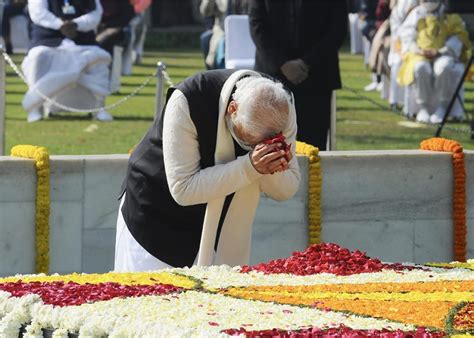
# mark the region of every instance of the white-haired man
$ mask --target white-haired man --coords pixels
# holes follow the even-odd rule
[[[464,22],[458,14],[447,14],[441,0],[420,0],[420,5],[411,12],[400,29],[400,34],[402,45],[403,62],[397,80],[403,86],[414,84],[416,100],[420,107],[416,117],[417,121],[423,122],[440,123],[446,113],[448,105],[458,82],[463,74],[464,66],[461,62],[466,62],[470,58],[471,46]]]
[[[288,92],[278,83],[250,70],[213,70],[195,74],[167,92],[167,104],[140,143],[132,152],[125,180],[117,224],[115,263],[115,271],[142,271],[173,267],[191,266],[197,262],[198,252],[212,252],[212,259],[203,264],[217,264],[240,265],[248,263],[250,253],[251,229],[261,192],[276,200],[287,200],[298,190],[300,175],[295,155],[296,119],[294,105]],[[263,142],[281,131],[291,147],[281,149],[282,144]],[[212,243],[206,247],[200,246],[203,229],[216,229]]]

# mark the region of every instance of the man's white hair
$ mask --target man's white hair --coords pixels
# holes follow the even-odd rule
[[[247,77],[240,80],[236,83],[236,89],[233,98],[237,104],[237,113],[235,114],[234,123],[240,126],[245,134],[252,138],[251,142],[259,142],[274,135],[274,134],[284,130],[288,122],[288,118],[291,101],[290,96],[281,83],[273,81],[264,77]]]

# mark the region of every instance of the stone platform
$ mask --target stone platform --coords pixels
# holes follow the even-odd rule
[[[452,261],[452,202],[453,178],[450,154],[419,151],[369,151],[347,152],[321,152],[321,164],[323,177],[322,206],[322,237],[324,241],[337,243],[344,247],[366,251],[371,256],[387,261],[401,261],[421,263],[429,261]],[[117,198],[128,160],[128,155],[52,156],[50,160],[51,168],[50,264],[52,272],[106,272],[113,268],[115,229],[118,206]],[[0,156],[0,276],[34,272],[35,228],[35,200],[36,178],[33,160]],[[287,202],[276,202],[263,197],[255,219],[251,263],[289,256],[292,251],[303,250],[307,245],[307,181],[308,163],[306,157],[298,156],[303,178],[298,193]],[[474,258],[474,151],[466,151],[468,240],[468,257]]]

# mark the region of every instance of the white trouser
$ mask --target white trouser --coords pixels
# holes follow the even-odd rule
[[[25,110],[29,112],[37,109],[44,104],[44,98],[37,92],[40,92],[48,97],[53,98],[74,85],[80,85],[91,92],[100,102],[109,94],[109,71],[110,55],[96,46],[78,46],[70,42],[66,42],[67,38],[59,47],[36,46],[29,51],[22,64],[22,69],[25,75],[29,88],[22,102]]]
[[[114,268],[114,271],[119,272],[130,272],[151,271],[172,268],[171,266],[153,256],[140,245],[134,238],[128,229],[123,217],[121,210],[125,197],[125,193],[121,200],[118,214],[117,225]],[[194,265],[197,263],[197,255]]]
[[[404,90],[397,82],[397,78],[402,62],[402,61],[399,57],[398,60],[392,63],[390,70],[391,74],[390,75],[389,101],[390,104],[396,104],[403,105],[404,99]]]
[[[456,61],[455,59],[449,56],[441,56],[432,63],[428,61],[422,61],[417,63],[415,67],[415,90],[416,102],[422,106],[429,106],[431,103],[435,109],[440,106],[448,104],[464,71],[464,66]]]

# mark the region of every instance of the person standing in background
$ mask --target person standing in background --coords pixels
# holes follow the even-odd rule
[[[205,59],[205,64],[207,69],[220,69],[224,68],[224,21],[228,11],[228,0],[202,0],[200,4],[200,12],[203,17],[214,17],[211,37],[210,35],[209,45]]]
[[[255,70],[265,73],[280,80],[293,92],[295,99],[298,127],[298,140],[306,142],[316,146],[321,150],[326,150],[327,136],[330,125],[332,91],[341,87],[338,52],[345,38],[347,30],[347,5],[345,0],[250,0],[249,9],[249,18],[251,34],[256,46]]]
[[[2,28],[1,34],[4,41],[5,47],[5,51],[10,55],[13,51],[11,40],[11,34],[10,19],[16,16],[21,15],[25,15],[25,8],[27,4],[27,0],[14,0],[7,2],[3,9],[3,15],[1,28]]]

